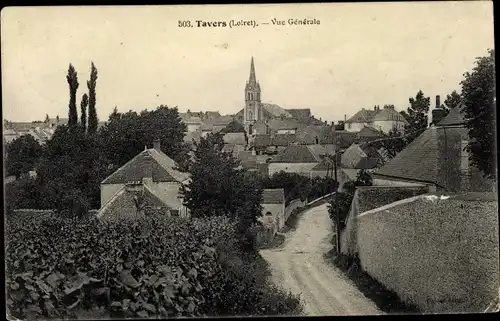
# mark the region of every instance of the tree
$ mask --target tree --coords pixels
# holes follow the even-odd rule
[[[7,155],[6,164],[6,171],[8,175],[14,175],[18,177],[34,169],[43,153],[43,147],[36,141],[32,135],[23,135],[10,143],[6,148]]]
[[[78,121],[76,102],[76,96],[77,90],[79,86],[78,80],[77,73],[75,69],[71,63],[68,70],[67,80],[69,87],[70,92],[69,109],[69,114],[68,124],[70,127],[74,127],[77,125]]]
[[[88,104],[89,109],[88,112],[88,134],[93,134],[97,133],[98,121],[96,109],[96,83],[98,76],[98,72],[93,62],[91,64],[91,72],[90,79],[87,83],[89,93]]]
[[[460,93],[459,95],[455,89],[451,94],[447,95],[446,99],[444,102],[444,107],[448,108],[446,109],[451,109],[455,108],[459,106],[461,102],[462,97],[461,99]]]
[[[411,97],[409,100],[410,105],[407,110],[407,113],[402,114],[406,119],[409,123],[405,127],[406,140],[408,144],[410,143],[417,137],[427,128],[428,124],[428,114],[430,106],[430,97],[425,97],[423,92],[421,90],[416,94],[415,98]]]
[[[194,156],[189,165],[189,170],[191,174],[191,182],[181,191],[184,196],[184,202],[194,217],[225,216],[236,218],[242,218],[246,221],[255,223],[257,219],[261,214],[261,189],[253,178],[244,169],[238,169],[239,163],[231,154],[223,151],[224,142],[221,134],[209,134],[206,138],[202,137],[199,143],[195,143]]]
[[[44,200],[47,207],[62,210],[69,206],[73,207],[76,203],[68,201],[73,199],[80,204],[88,204],[93,208],[100,208],[100,183],[110,172],[108,168],[108,162],[104,155],[105,147],[100,145],[96,137],[84,134],[83,131],[74,131],[68,126],[63,125],[58,127],[52,137],[47,142],[44,154],[39,164],[37,180],[45,193]]]
[[[403,150],[407,145],[407,140],[403,132],[398,129],[397,127],[393,127],[388,133],[388,137],[384,138],[379,141],[374,141],[372,145],[378,149],[383,148],[387,153],[387,158],[393,158],[397,154]]]
[[[111,163],[116,166],[121,166],[134,157],[147,146],[151,147],[154,139],[159,138],[161,143],[161,148],[163,152],[176,161],[181,169],[185,170],[185,165],[187,164],[189,147],[184,141],[184,134],[187,128],[185,124],[180,119],[177,108],[171,108],[164,106],[160,106],[156,110],[150,111],[142,111],[139,115],[135,112],[131,111],[124,113],[119,113],[116,108],[110,116],[108,122],[99,130],[99,138],[104,147],[106,145],[106,154]]]
[[[80,108],[81,106],[81,124],[82,130],[85,134],[86,130],[87,120],[87,111],[86,111],[88,104],[88,96],[85,92],[85,94],[83,94],[81,103]]]
[[[461,82],[463,102],[463,110],[466,120],[466,127],[468,128],[469,142],[466,148],[470,155],[471,164],[481,170],[486,177],[496,179],[496,170],[495,147],[496,134],[495,129],[496,109],[495,86],[495,69],[494,50],[488,50],[489,56],[476,58],[476,64],[471,73],[467,72],[464,75],[465,79]]]
[[[44,123],[47,123],[47,125],[50,121],[50,119],[47,113],[45,119]]]

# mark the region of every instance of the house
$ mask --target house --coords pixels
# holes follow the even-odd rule
[[[377,129],[370,126],[365,126],[357,133],[356,134],[356,141],[361,142],[368,142],[376,140],[387,137],[387,135],[380,130]]]
[[[187,211],[183,204],[183,200],[179,192],[181,185],[188,183],[190,175],[177,170],[177,164],[170,158],[161,151],[159,140],[155,140],[152,148],[144,150],[101,182],[101,208],[98,214],[99,217],[108,216],[112,217],[126,215],[126,212],[136,212],[136,207],[130,207],[130,199],[135,197],[137,193],[143,194],[157,207],[167,208],[174,214],[186,215]],[[112,205],[116,202],[126,205]]]
[[[342,131],[335,131],[335,143],[339,151],[342,151],[346,149],[354,143],[356,139],[357,134],[356,132]]]
[[[341,166],[345,168],[358,169],[372,169],[376,167],[382,163],[383,159],[381,155],[376,148],[367,143],[353,143],[348,149],[344,151],[341,157]]]
[[[256,155],[261,155],[265,154],[270,155],[276,154],[284,149],[289,145],[295,143],[296,139],[296,134],[275,134],[273,135],[259,135],[255,136],[252,143],[250,148],[255,151]]]
[[[469,163],[469,153],[464,149],[469,140],[468,130],[465,126],[465,119],[458,106],[450,111],[448,115],[435,126],[431,126],[386,164],[373,173],[374,184],[381,185],[397,185],[401,183],[427,184],[432,186],[436,189],[451,192],[488,192],[494,190],[494,182],[483,177],[479,170]]]
[[[297,121],[293,119],[288,118],[290,119],[285,118],[281,117],[283,118],[269,120],[267,123],[270,133],[279,134],[295,134],[297,130],[297,129],[301,127],[301,124]]]
[[[259,219],[263,224],[264,226],[271,227],[273,232],[273,235],[284,227],[285,223],[285,203],[284,188],[278,189],[264,189],[262,192],[262,198],[261,202],[262,210],[262,215]]]
[[[203,121],[203,124],[201,125],[199,130],[201,131],[201,137],[205,137],[210,133],[217,133],[219,132],[230,124],[234,120],[232,116],[219,116],[221,117],[207,119]]]
[[[322,158],[317,153],[321,153],[321,149],[312,147],[312,145],[289,145],[275,156],[269,163],[269,175],[283,171],[291,173],[296,173],[310,177],[309,176],[312,169],[322,161]],[[325,149],[323,153],[327,153]]]
[[[335,130],[332,123],[330,126],[326,125],[311,125],[303,127],[297,130],[296,134],[297,140],[296,140],[298,144],[310,145],[315,144],[333,144],[335,141]]]
[[[395,111],[394,106],[386,106],[382,109],[376,105],[373,110],[363,109],[359,111],[350,118],[345,121],[345,130],[352,132],[360,132],[366,125],[377,129],[387,134],[392,129],[395,127],[402,131],[408,123],[407,121],[399,112]]]

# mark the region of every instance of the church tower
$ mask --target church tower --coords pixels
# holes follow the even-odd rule
[[[262,119],[261,99],[260,96],[261,92],[259,83],[257,82],[256,77],[253,56],[251,59],[250,74],[249,79],[246,84],[245,91],[245,105],[243,121],[244,121],[244,127],[248,134],[251,134],[253,125],[255,122]]]

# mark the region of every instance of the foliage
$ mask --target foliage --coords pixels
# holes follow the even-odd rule
[[[6,213],[11,214],[14,209],[28,209],[35,208],[42,209],[44,208],[43,195],[36,181],[32,179],[19,179],[5,185],[5,197],[4,201],[6,206]]]
[[[94,219],[60,218],[10,218],[7,222],[6,266],[7,308],[11,316],[21,319],[48,318],[67,319],[89,314],[112,318],[160,318],[229,315],[265,315],[295,313],[301,309],[297,298],[278,291],[267,285],[267,273],[258,256],[242,253],[237,250],[234,227],[235,223],[226,218],[199,219],[187,220],[160,215],[146,218],[135,222],[107,222]]]
[[[471,164],[480,169],[486,177],[492,178],[496,178],[495,141],[496,98],[495,97],[495,69],[494,50],[489,50],[489,55],[484,57],[477,58],[476,64],[471,73],[467,72],[464,75],[465,79],[461,83],[462,88],[463,106],[470,140],[466,148],[470,155]]]
[[[400,152],[406,147],[408,143],[407,139],[402,131],[400,131],[397,127],[393,127],[388,133],[388,137],[380,140],[377,140],[371,143],[374,147],[378,149],[383,148],[387,153],[387,158],[392,158]]]
[[[363,169],[359,171],[356,178],[356,183],[355,181],[356,186],[372,186],[373,184],[373,180],[370,174],[364,169]]]
[[[338,188],[338,184],[332,177],[327,177],[323,178],[317,177],[311,179],[305,176],[295,173],[289,173],[282,171],[267,177],[265,176],[260,178],[260,183],[263,189],[272,189],[283,188],[285,196],[285,205],[288,205],[292,200],[297,199],[304,201],[307,199],[312,200],[333,192]]]
[[[186,164],[188,160],[188,153],[189,149],[188,145],[183,142],[184,134],[187,129],[186,125],[181,120],[177,108],[171,108],[162,105],[152,111],[145,110],[139,114],[132,111],[121,113],[115,108],[108,121],[99,131],[99,135],[103,146],[106,146],[106,156],[109,160],[116,168],[122,166],[140,152],[144,150],[145,146],[152,146],[153,140],[160,138],[161,148],[164,153],[176,161],[181,169],[185,170]]]
[[[104,154],[105,147],[101,146],[96,137],[86,135],[81,131],[73,131],[65,125],[58,127],[52,137],[47,143],[44,155],[39,164],[37,182],[44,193],[43,200],[45,207],[51,207],[58,210],[66,209],[69,203],[63,200],[78,195],[82,204],[89,203],[90,207],[95,208],[100,208],[100,182],[112,172],[107,166],[107,161]],[[79,195],[76,191],[82,192]]]
[[[461,96],[455,89],[451,94],[447,95],[445,102],[444,100],[444,105],[441,107],[445,107],[445,109],[451,109],[455,108],[459,106],[461,102]]]
[[[357,175],[356,181],[351,181],[345,182],[342,188],[342,192],[338,192],[333,195],[328,206],[329,215],[332,221],[336,224],[339,222],[339,231],[344,230],[346,222],[350,209],[352,201],[354,197],[357,186],[370,186],[373,184],[373,180],[370,174],[365,170],[361,170]]]
[[[71,63],[68,70],[68,74],[66,77],[69,87],[70,94],[69,107],[69,113],[68,126],[73,127],[77,126],[78,120],[77,110],[76,103],[76,93],[79,86],[78,80],[77,73],[75,69]]]
[[[94,134],[97,132],[98,122],[96,107],[96,84],[98,76],[98,72],[93,62],[91,64],[91,71],[90,80],[87,81],[87,85],[89,93],[89,97],[88,106],[89,107],[88,114],[88,134]]]
[[[261,191],[254,178],[242,169],[238,169],[239,163],[231,154],[223,151],[224,142],[221,134],[210,134],[206,137],[201,138],[200,142],[195,144],[194,155],[189,164],[189,171],[191,175],[191,181],[182,191],[184,198],[185,205],[191,210],[191,214],[196,217],[218,216],[222,215],[244,217],[251,222],[255,222],[257,217],[261,215]]]
[[[23,174],[27,173],[35,168],[43,152],[42,146],[36,141],[32,135],[24,135],[9,143],[6,147],[7,156],[6,161],[6,169],[7,175],[14,175],[19,178]]]
[[[263,177],[261,180],[261,184],[264,189],[269,189],[284,188],[285,200],[287,206],[291,201],[295,199],[299,199],[302,201],[306,200],[310,186],[310,182],[308,177],[303,176],[296,173],[289,173],[283,171],[275,173],[271,176],[267,177]]]
[[[87,112],[88,100],[88,96],[85,92],[85,94],[83,94],[81,103],[80,108],[81,106],[81,122],[80,120],[82,131],[85,132],[86,132],[87,122]]]
[[[430,106],[430,97],[425,97],[423,92],[421,90],[416,94],[415,98],[411,97],[409,100],[410,105],[404,115],[409,124],[405,126],[405,134],[407,134],[406,141],[407,139],[407,144],[411,143],[414,139],[420,135],[427,127],[428,123],[428,114]]]

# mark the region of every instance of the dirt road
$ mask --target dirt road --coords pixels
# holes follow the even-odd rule
[[[275,284],[300,295],[304,303],[305,314],[312,316],[339,315],[374,315],[383,314],[372,301],[365,297],[343,273],[331,264],[326,262],[323,255],[332,248],[331,239],[333,234],[330,220],[327,210],[327,203],[310,209],[302,214],[296,230],[287,233],[285,243],[279,248],[260,251],[262,255],[270,264],[272,271],[272,278]]]

